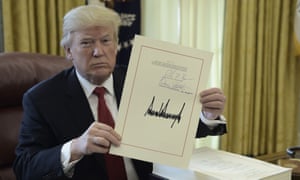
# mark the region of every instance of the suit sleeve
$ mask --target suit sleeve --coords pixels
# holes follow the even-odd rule
[[[212,129],[210,128],[201,121],[201,120],[200,118],[198,127],[197,129],[196,138],[206,137],[207,136],[222,135],[226,133],[227,132],[226,125],[227,124],[220,124],[213,128]]]
[[[35,102],[31,97],[30,94],[26,93],[23,100],[24,113],[21,126],[19,138],[19,143],[16,149],[16,159],[13,166],[17,179],[31,180],[40,179],[65,179],[60,159],[62,145],[55,144],[55,137],[50,127],[40,112],[40,110]]]

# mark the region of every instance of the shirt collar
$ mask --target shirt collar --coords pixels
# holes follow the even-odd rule
[[[112,74],[100,85],[96,85],[91,83],[80,75],[80,74],[76,69],[76,76],[77,76],[80,83],[83,89],[86,96],[86,97],[90,97],[90,96],[93,92],[96,87],[105,87],[105,88],[110,95],[114,96],[113,83],[113,78]]]

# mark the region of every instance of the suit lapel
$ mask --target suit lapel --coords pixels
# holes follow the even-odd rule
[[[76,75],[75,70],[76,69],[72,68],[67,78],[66,91],[66,95],[68,99],[69,102],[67,106],[67,110],[71,117],[73,123],[75,123],[74,127],[81,129],[79,130],[77,129],[73,131],[79,133],[78,135],[81,135],[90,125],[94,120],[93,115],[91,110],[87,99],[82,88]]]
[[[126,69],[124,68],[116,67],[113,73],[113,76],[114,80],[113,81],[114,85],[114,89],[116,97],[118,108],[119,106],[121,97],[124,83],[126,74]]]

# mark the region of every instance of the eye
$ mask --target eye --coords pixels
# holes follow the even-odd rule
[[[112,42],[112,38],[108,38],[110,37],[106,38],[103,38],[101,41],[103,44],[108,45]]]
[[[89,47],[95,42],[92,40],[84,40],[80,42],[80,45],[83,47]]]

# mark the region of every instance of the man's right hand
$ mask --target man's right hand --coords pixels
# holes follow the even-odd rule
[[[72,140],[71,147],[71,155],[70,162],[81,158],[85,155],[91,154],[94,153],[106,153],[108,152],[111,145],[112,144],[116,146],[119,146],[121,142],[121,136],[111,127],[103,123],[95,122],[90,125],[90,126],[81,136],[77,138]]]

